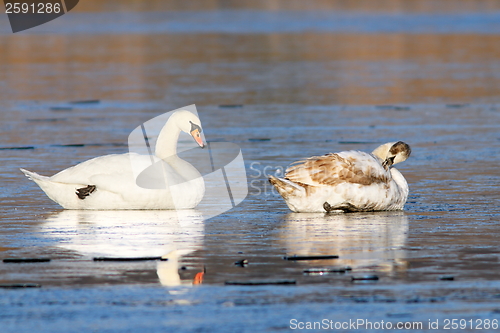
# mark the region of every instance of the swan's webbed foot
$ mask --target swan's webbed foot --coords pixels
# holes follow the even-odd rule
[[[96,186],[94,185],[89,185],[86,187],[77,189],[76,192],[75,192],[79,199],[83,200],[84,199],[96,190]]]
[[[327,202],[324,202],[323,207],[325,209],[326,213],[328,213],[332,211],[333,210],[335,209]]]
[[[335,207],[331,206],[328,202],[325,202],[323,205],[324,210],[325,208],[326,213],[329,213],[333,211],[342,211],[345,213],[353,212],[357,212],[362,211],[355,206],[347,202],[345,202],[340,205]]]

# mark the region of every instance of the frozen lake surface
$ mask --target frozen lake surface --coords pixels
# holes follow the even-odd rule
[[[314,11],[304,14],[288,11],[248,10],[239,8],[235,12],[191,11],[160,13],[125,12],[114,24],[93,25],[98,18],[119,15],[75,10],[75,26],[60,30],[72,20],[71,14],[26,33],[11,34],[0,17],[0,91],[1,123],[0,258],[51,258],[51,262],[25,263],[0,263],[0,285],[35,284],[42,288],[0,288],[0,324],[3,332],[165,331],[168,327],[178,332],[201,331],[233,332],[287,331],[310,322],[321,322],[323,330],[354,320],[359,326],[340,327],[347,331],[370,330],[366,323],[421,323],[420,330],[446,329],[447,320],[462,319],[463,328],[493,330],[500,319],[499,171],[500,141],[499,11],[481,12],[399,13]],[[19,171],[20,167],[48,175],[95,156],[127,152],[127,137],[134,128],[159,114],[195,103],[208,141],[229,141],[241,146],[246,168],[249,194],[235,209],[208,219],[198,210],[175,212],[64,211]],[[413,148],[411,158],[397,166],[409,183],[410,195],[404,211],[336,215],[291,213],[266,177],[305,157],[351,149],[371,151],[384,142],[403,140]],[[169,254],[169,261],[109,262],[92,260],[101,256],[160,256]],[[339,259],[291,261],[282,258],[290,256],[338,255]],[[347,268],[351,270],[324,275],[303,273],[314,268]],[[226,285],[225,282],[294,282],[286,285]],[[353,277],[376,275],[377,281],[352,281]],[[203,283],[196,285],[196,277],[205,270]],[[376,330],[392,330],[387,326],[370,327]],[[233,18],[225,22],[221,19],[225,14]],[[235,265],[246,258],[248,265]]]

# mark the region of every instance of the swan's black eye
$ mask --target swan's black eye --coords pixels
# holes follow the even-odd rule
[[[194,130],[190,132],[190,133],[192,137],[196,139],[200,139],[201,138],[201,134],[199,130],[197,129]]]

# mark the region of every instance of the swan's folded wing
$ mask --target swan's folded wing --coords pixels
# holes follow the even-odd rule
[[[334,186],[343,183],[351,183],[363,185],[370,185],[374,183],[387,183],[391,178],[390,173],[385,170],[377,159],[373,155],[357,151],[348,151],[339,153],[316,156],[297,162],[286,170],[285,178],[297,183],[299,183],[316,186]]]
[[[185,181],[169,164],[162,161],[155,157],[130,153],[125,154],[107,155],[89,160],[64,170],[53,176],[49,179],[53,182],[68,184],[73,184],[79,186],[96,185],[97,189],[111,192],[121,194],[153,189],[164,189],[170,186],[181,183]]]
[[[94,158],[78,164],[69,168],[65,169],[51,177],[51,181],[56,182],[70,184],[91,184],[93,176],[101,174],[132,174],[131,156],[136,164],[139,165],[139,169],[151,164],[151,162],[147,156],[143,157],[141,155],[133,154],[115,154],[113,155],[107,155]]]

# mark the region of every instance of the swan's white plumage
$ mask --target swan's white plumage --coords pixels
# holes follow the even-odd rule
[[[270,181],[285,200],[289,208],[295,212],[324,212],[328,210],[355,211],[402,210],[408,195],[408,184],[400,172],[391,165],[404,161],[411,153],[410,147],[402,142],[384,144],[374,150],[372,154],[359,151],[347,151],[319,156],[315,156],[292,164],[286,171],[285,178],[270,177]]]
[[[143,155],[132,153],[108,155],[94,158],[64,170],[51,177],[42,176],[34,172],[20,169],[25,175],[39,185],[49,198],[67,209],[188,209],[193,208],[202,200],[205,189],[203,179],[194,167],[176,155],[176,146],[178,137],[181,130],[189,132],[190,121],[199,124],[199,119],[191,112],[182,110],[172,114],[160,133],[159,138],[170,142],[161,142],[159,151],[157,142],[156,156]],[[153,175],[150,182],[158,186],[151,187],[138,185],[137,170],[146,170],[152,167],[159,171],[159,175]],[[83,199],[79,198],[75,191],[90,185],[95,186],[95,190]],[[163,160],[157,157],[159,155],[164,156]]]

